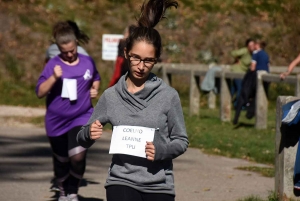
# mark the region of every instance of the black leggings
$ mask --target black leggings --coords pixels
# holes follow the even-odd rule
[[[143,193],[130,187],[119,185],[115,185],[111,186],[108,186],[106,189],[106,193],[107,201],[175,201],[175,197],[174,195],[155,193]]]
[[[78,126],[73,128],[68,132],[60,136],[56,137],[49,137],[49,141],[53,152],[53,163],[54,173],[59,187],[62,195],[73,194],[77,194],[78,192],[79,184],[82,178],[85,171],[86,163],[86,149],[78,145],[76,138],[77,134],[82,126]]]

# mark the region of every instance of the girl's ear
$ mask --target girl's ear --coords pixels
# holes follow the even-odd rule
[[[125,46],[124,49],[124,55],[126,59],[128,59],[127,56],[127,50]]]

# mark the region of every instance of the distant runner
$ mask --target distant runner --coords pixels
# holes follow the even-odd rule
[[[85,171],[86,159],[86,149],[78,145],[76,140],[76,136],[82,125],[86,124],[93,111],[91,99],[97,96],[100,83],[100,78],[92,58],[84,55],[77,52],[77,46],[76,37],[72,28],[67,22],[58,22],[54,28],[56,43],[61,53],[50,60],[46,65],[38,80],[36,88],[36,93],[39,98],[46,97],[46,103],[47,109],[45,119],[46,130],[53,153],[54,172],[60,189],[60,194],[59,201],[79,201],[77,196],[79,184]],[[67,93],[62,98],[62,89]]]

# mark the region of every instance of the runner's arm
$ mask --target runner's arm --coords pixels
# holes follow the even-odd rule
[[[94,109],[93,113],[87,124],[83,126],[77,135],[77,143],[83,147],[88,148],[92,146],[94,143],[96,141],[91,139],[91,134],[90,130],[91,124],[95,122],[97,119],[104,127],[106,123],[109,123],[109,121],[107,113],[107,104],[105,96],[105,91],[101,96],[95,108]]]
[[[37,94],[38,98],[42,98],[48,94],[48,93],[51,89],[57,80],[61,78],[62,76],[62,68],[58,65],[57,65],[53,68],[53,72],[48,66],[46,66],[44,71],[46,70],[48,74],[47,78],[47,80],[45,76],[42,76],[40,77],[39,82],[41,83],[38,88],[37,90]],[[41,81],[40,79],[42,78],[46,81]],[[42,75],[44,73],[43,71]]]
[[[97,97],[100,84],[100,80],[95,80],[92,85],[91,89],[90,90],[90,95],[92,99]]]
[[[38,98],[42,98],[46,96],[51,89],[55,83],[57,79],[53,74],[52,76],[51,76],[44,82],[40,85],[38,91],[37,96]]]
[[[167,116],[167,122],[169,134],[170,142],[166,143],[161,142],[159,143],[155,143],[154,141],[155,152],[154,161],[165,160],[169,160],[173,159],[177,157],[185,152],[187,148],[189,143],[186,131],[183,114],[179,96],[177,92],[176,94],[171,101],[171,104],[170,109]]]
[[[97,80],[93,82],[92,87],[92,88],[97,90],[98,91],[100,86],[100,82],[101,81]]]

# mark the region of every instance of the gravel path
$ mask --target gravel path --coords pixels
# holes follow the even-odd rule
[[[185,154],[174,160],[174,168],[177,194],[176,201],[234,201],[252,195],[256,195],[265,198],[274,188],[274,179],[263,177],[255,173],[244,171],[236,170],[235,167],[259,165],[248,161],[204,154],[198,149],[189,148]],[[52,192],[49,192],[50,183],[52,176],[52,164],[51,153],[44,129],[33,126],[25,127],[20,124],[6,125],[0,123],[0,144],[2,148],[0,150],[1,163],[0,168],[0,200],[28,200],[32,201],[51,200]],[[80,189],[81,201],[105,201],[105,195],[104,184],[111,157],[108,153],[111,132],[106,132],[101,140],[100,140],[90,149],[88,154],[87,169],[84,180]],[[14,111],[19,114],[39,116],[45,112],[43,109],[12,107],[0,106],[0,116],[5,116],[7,112]]]

